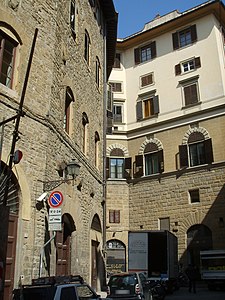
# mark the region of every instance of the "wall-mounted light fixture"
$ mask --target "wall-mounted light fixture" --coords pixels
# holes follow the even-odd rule
[[[79,175],[80,171],[80,164],[74,159],[73,158],[70,162],[66,163],[64,162],[60,164],[60,167],[58,171],[60,177],[63,177],[63,179],[57,180],[53,180],[45,181],[39,180],[43,183],[43,187],[44,191],[50,191],[63,183],[73,180]]]

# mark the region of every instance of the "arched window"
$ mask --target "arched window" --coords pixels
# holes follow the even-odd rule
[[[88,34],[87,30],[85,30],[85,38],[84,57],[88,65],[89,65],[90,61],[90,56],[89,58],[90,54],[90,41],[89,32]]]
[[[187,143],[188,144],[181,145],[179,146],[180,162],[180,167],[191,167],[205,164],[209,164],[213,162],[213,158],[212,141],[210,138],[206,138],[202,132],[196,131],[191,133],[190,134],[188,138]]]
[[[100,62],[98,57],[96,55],[96,82],[98,89],[100,85]]]
[[[164,169],[163,149],[159,149],[159,147],[154,141],[146,144],[142,155],[137,155],[135,158],[135,163],[136,171],[134,177],[139,177],[143,175],[146,176],[164,172]]]
[[[113,240],[109,240],[106,245],[107,253],[107,258],[106,262],[107,274],[109,277],[112,273],[119,272],[125,272],[126,270],[126,249],[124,243],[121,242],[121,241],[114,239]]]
[[[68,133],[70,133],[70,124],[71,116],[72,108],[71,110],[72,102],[74,102],[74,99],[72,91],[68,86],[66,89],[65,103],[64,112],[64,122],[63,126],[64,130]]]
[[[99,146],[100,138],[98,133],[96,130],[95,135],[95,166],[98,167],[99,165]]]
[[[13,88],[13,84],[15,69],[15,62],[17,46],[19,45],[18,41],[7,34],[2,30],[0,28],[0,83],[10,88]]]
[[[206,226],[202,224],[195,224],[188,229],[187,234],[187,243],[188,263],[190,263],[199,266],[200,264],[200,251],[202,250],[206,250],[213,249],[212,234],[211,230]]]
[[[86,113],[84,112],[83,111],[82,118],[82,146],[84,154],[88,153],[87,152],[87,144],[88,128],[87,128],[89,121]]]
[[[114,179],[121,179],[130,177],[131,165],[131,158],[129,157],[126,158],[125,159],[123,150],[119,148],[115,148],[110,152],[110,156],[111,157],[107,158],[107,165],[106,167],[108,172],[107,177]]]

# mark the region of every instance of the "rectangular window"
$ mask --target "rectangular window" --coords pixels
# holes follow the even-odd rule
[[[116,178],[120,179],[124,178],[124,158],[110,158],[110,178]]]
[[[158,153],[149,153],[144,156],[145,158],[145,174],[146,176],[154,174],[159,173],[159,160]]]
[[[175,74],[177,75],[181,75],[179,74],[184,73],[196,70],[196,69],[201,67],[201,62],[200,57],[196,57],[196,58],[191,59],[180,63],[176,65],[175,66]]]
[[[1,83],[10,88],[12,88],[13,74],[14,65],[15,57],[15,52],[17,45],[17,43],[7,36],[1,32],[0,33],[0,83]]]
[[[120,105],[114,104],[113,109],[113,119],[115,123],[122,123],[122,105]]]
[[[199,189],[195,189],[193,190],[189,190],[189,195],[190,203],[199,203],[200,201]]]
[[[150,60],[156,57],[156,43],[155,41],[151,43],[142,47],[134,49],[134,52],[135,64],[139,64]]]
[[[159,221],[159,229],[162,230],[166,230],[170,231],[170,218],[168,217],[164,218],[160,218]]]
[[[206,163],[205,154],[205,148],[204,141],[202,142],[191,144],[189,144],[189,153],[190,165],[191,167],[204,164]]]
[[[122,83],[120,82],[110,82],[110,84],[112,87],[112,91],[115,92],[122,92]]]
[[[141,87],[144,87],[149,85],[153,83],[153,75],[152,73],[150,74],[146,74],[148,75],[141,76],[140,81],[141,79]]]
[[[109,223],[120,223],[120,210],[109,210]]]
[[[188,45],[190,45],[197,41],[197,36],[196,25],[193,25],[183,30],[173,33],[172,38],[173,36],[173,46],[174,50],[184,47]]]
[[[112,67],[117,68],[121,68],[121,63],[120,65],[121,58],[121,54],[120,53],[116,53],[115,59],[114,62],[114,66]]]
[[[193,83],[188,84],[184,86],[183,85],[183,89],[185,105],[186,106],[198,103],[199,101],[198,88],[198,84],[197,82],[193,82]]]
[[[136,113],[137,121],[153,116],[156,116],[159,112],[159,102],[157,94],[156,96],[150,96],[150,97],[137,102],[136,109]]]

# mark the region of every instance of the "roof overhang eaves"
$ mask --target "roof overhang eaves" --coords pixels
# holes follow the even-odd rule
[[[225,27],[225,7],[223,3],[219,0],[215,0],[205,4],[206,5],[201,5],[195,8],[196,9],[189,10],[179,16],[175,17],[175,18],[148,30],[139,32],[127,38],[123,39],[117,39],[117,49],[125,50],[129,48],[144,42],[155,38],[165,33],[176,29],[179,27],[185,26],[186,24],[194,22],[195,20],[210,14],[214,14],[221,24]]]

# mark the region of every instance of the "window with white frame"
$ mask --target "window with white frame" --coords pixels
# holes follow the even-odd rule
[[[199,90],[198,81],[199,76],[195,76],[195,77],[187,79],[188,80],[183,80],[179,82],[182,89],[183,99],[183,105],[184,107],[197,104],[200,100]]]
[[[124,158],[124,153],[122,149],[118,148],[116,148],[112,150],[109,158],[108,156],[106,162],[107,178],[116,179],[121,179],[130,177],[131,169],[131,158],[129,157]]]
[[[113,107],[113,119],[115,123],[122,123],[123,121],[123,105],[121,104],[114,104]]]
[[[122,82],[110,82],[109,84],[111,85],[113,93],[114,92],[118,92],[116,93],[121,92],[122,92]]]
[[[15,64],[16,49],[18,45],[18,42],[13,39],[4,32],[0,30],[0,83],[10,88],[14,87],[13,86],[13,80],[14,76]]]
[[[121,67],[121,54],[120,53],[116,53],[116,54],[113,67],[114,68],[120,69]]]
[[[152,42],[151,43],[138,48],[134,49],[134,54],[135,64],[138,64],[149,61],[155,58],[156,56],[156,41]]]
[[[141,97],[138,100],[136,106],[136,113],[137,121],[148,118],[154,116],[156,116],[159,112],[159,99],[158,95],[155,95],[149,94],[149,96]]]
[[[179,147],[180,165],[181,168],[199,166],[197,165],[211,164],[213,161],[213,157],[212,140],[209,138],[205,139],[204,135],[200,132],[195,132],[191,134],[190,133],[187,144],[180,145]]]
[[[196,69],[201,67],[201,62],[200,57],[195,57],[197,58],[193,58],[180,63],[176,65],[175,66],[175,74],[178,75],[196,70]]]
[[[174,50],[190,45],[197,41],[197,34],[196,25],[193,25],[191,26],[176,32],[172,34],[173,42],[173,46]]]
[[[140,85],[141,87],[145,87],[149,85],[153,84],[153,73],[149,73],[149,74],[144,75],[140,77]]]

